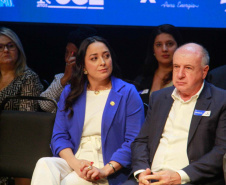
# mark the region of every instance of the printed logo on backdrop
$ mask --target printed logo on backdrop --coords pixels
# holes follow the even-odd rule
[[[37,6],[38,8],[42,7],[43,8],[53,8],[70,9],[96,9],[103,10],[104,8],[104,0],[38,0],[37,2]]]
[[[151,3],[156,3],[156,1],[155,0],[140,0],[140,3],[147,3],[147,1],[149,1]]]
[[[174,0],[174,2],[171,2],[165,1],[162,3],[160,3],[160,6],[163,8],[184,8],[189,10],[190,9],[199,8],[199,4],[192,3],[188,2],[189,3],[185,3],[183,2],[182,4],[182,1]],[[140,3],[157,3],[161,0],[140,0]],[[226,0],[220,0],[222,1],[226,1]]]
[[[14,7],[13,1],[11,0],[0,0],[0,7]]]
[[[226,2],[226,0],[221,0],[220,3],[221,4],[225,4]],[[226,13],[226,8],[225,11]]]

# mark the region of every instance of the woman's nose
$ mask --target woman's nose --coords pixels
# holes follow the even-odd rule
[[[164,43],[163,47],[163,51],[167,51],[168,49],[168,48]]]
[[[4,50],[9,51],[8,47],[6,46],[8,45],[5,45],[3,51],[6,51]]]
[[[104,59],[102,57],[101,59],[101,65],[105,65],[106,63]]]

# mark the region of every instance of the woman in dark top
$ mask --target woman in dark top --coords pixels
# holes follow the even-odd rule
[[[172,82],[172,68],[173,70],[172,63],[173,55],[175,51],[182,43],[182,38],[177,28],[172,25],[165,24],[157,27],[153,30],[150,36],[148,46],[147,54],[144,65],[142,70],[142,74],[136,77],[135,82],[137,88],[140,93],[142,99],[144,103],[148,104],[151,92],[173,85]]]

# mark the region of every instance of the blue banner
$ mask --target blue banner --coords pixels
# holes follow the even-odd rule
[[[44,23],[82,24],[105,25],[115,25],[138,26],[155,26],[166,23],[172,24],[179,27],[195,27],[218,28],[226,28],[226,0],[0,0],[0,22],[21,22]]]

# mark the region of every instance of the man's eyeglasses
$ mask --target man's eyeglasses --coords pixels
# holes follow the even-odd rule
[[[0,44],[0,52],[4,51],[5,47],[10,51],[12,51],[16,49],[17,48],[15,44],[10,42],[11,43],[4,44]]]

